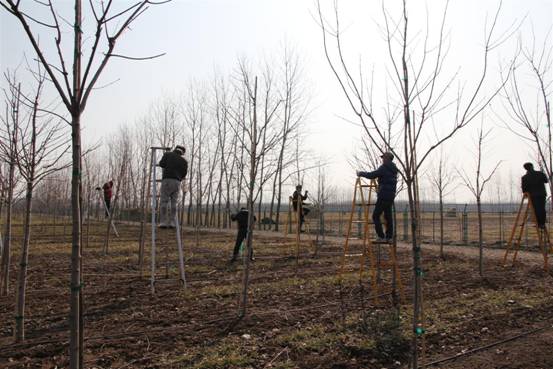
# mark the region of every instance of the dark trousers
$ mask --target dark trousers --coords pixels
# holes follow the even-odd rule
[[[247,228],[239,228],[237,234],[235,246],[233,252],[233,259],[236,259],[238,256],[241,244],[246,239],[248,231]],[[250,253],[250,259],[253,255],[253,247]]]
[[[377,235],[378,237],[383,238],[393,238],[394,231],[393,226],[392,205],[393,207],[394,200],[385,200],[378,198],[376,202],[372,217]],[[384,213],[386,224],[386,232],[384,233],[382,225],[380,218],[383,212]]]
[[[538,226],[538,227],[542,228],[545,226],[546,220],[546,197],[544,196],[531,196],[531,198],[535,213]]]
[[[107,217],[109,216],[108,211],[112,210],[111,209],[111,197],[108,197],[104,196],[104,199],[106,207],[105,216]]]
[[[309,214],[310,210],[309,208],[303,207],[302,206],[302,211],[300,214],[300,227],[303,225],[305,217],[306,216]],[[293,210],[297,214],[298,211],[296,206]]]

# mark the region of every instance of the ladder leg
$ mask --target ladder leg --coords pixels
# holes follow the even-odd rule
[[[521,201],[515,220],[509,239],[507,243],[505,252],[503,260],[503,265],[505,265],[508,255],[510,252],[513,245],[513,239],[514,237],[516,232],[517,226],[519,226],[520,217],[522,210],[525,198],[525,194]]]
[[[373,248],[370,220],[371,218],[370,207],[372,199],[373,191],[376,187],[376,182],[372,179],[368,192],[366,206],[364,206],[365,220],[365,239],[367,243],[366,250],[368,254],[371,271],[371,284],[373,293],[375,297],[375,300],[378,304],[379,286],[379,282],[377,278],[376,271],[376,262],[374,257]]]
[[[303,202],[300,192],[297,203],[296,220],[296,267],[298,266],[299,258],[300,235],[302,225],[301,221],[302,217],[302,200]]]
[[[515,264],[518,253],[522,239],[523,234],[527,220],[530,203],[528,203],[525,209],[523,214],[522,223],[520,224],[520,228],[519,233],[515,241],[514,248],[514,253],[512,261],[513,266]]]
[[[364,218],[363,221],[363,232],[362,251],[360,256],[360,260],[359,279],[362,281],[365,264],[365,260],[367,256],[367,248],[371,246],[367,244],[368,240],[368,221],[366,208],[365,203],[365,198],[362,187],[360,185],[358,186],[360,194],[359,196],[360,198],[360,202],[364,208],[363,213]]]
[[[178,252],[179,262],[180,279],[184,289],[186,289],[185,269],[184,260],[183,249],[181,235],[179,218],[178,217],[178,207],[177,210],[175,214],[176,234]]]
[[[341,264],[339,271],[339,276],[341,277],[344,271],[345,266],[346,256],[349,250],[349,241],[351,233],[351,229],[353,220],[353,215],[355,211],[355,206],[357,195],[357,191],[360,180],[358,177],[354,186],[354,192],[349,220],[347,229],[346,236],[343,253],[342,257]]]
[[[156,178],[155,155],[155,150],[152,150],[151,159],[151,186],[152,190],[151,209],[151,275],[150,280],[151,292],[155,294],[155,286],[156,248],[156,199],[157,193]]]

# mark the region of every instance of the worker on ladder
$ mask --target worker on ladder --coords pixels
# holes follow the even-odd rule
[[[113,180],[111,180],[105,183],[104,183],[102,187],[105,205],[105,218],[109,217],[109,212],[111,212],[111,200],[113,193]]]
[[[394,229],[392,210],[396,194],[398,167],[393,163],[394,155],[390,152],[384,152],[381,156],[382,160],[382,164],[377,170],[370,172],[357,171],[357,176],[372,179],[377,179],[378,183],[377,200],[373,212],[372,218],[373,220],[378,242],[389,242],[393,239]],[[384,233],[380,217],[384,213],[386,224],[386,230]]]
[[[302,189],[302,185],[297,185],[295,190],[292,196],[292,204],[294,212],[298,213],[298,205],[301,201],[300,224],[300,232],[303,232],[303,225],[305,216],[309,215],[310,210],[307,206],[308,204],[302,201],[307,200],[308,196],[308,191],[306,190],[303,196],[301,193]]]
[[[111,210],[111,203],[113,184],[113,180],[107,181],[109,182],[104,183],[102,187],[99,187],[99,186],[94,189],[97,191],[102,191],[103,189],[103,201],[104,205],[105,217],[107,218],[109,217],[109,213]]]
[[[531,200],[535,212],[536,220],[538,227],[542,229],[545,228],[546,220],[546,197],[547,195],[545,185],[548,181],[547,177],[543,172],[534,170],[533,164],[527,161],[523,166],[527,173],[522,177],[521,182],[522,192],[528,194]]]
[[[159,228],[176,228],[175,222],[181,181],[186,177],[188,168],[188,163],[183,157],[185,150],[184,146],[177,145],[173,151],[168,151],[164,153],[158,165],[162,170],[162,180],[160,192],[160,219]]]

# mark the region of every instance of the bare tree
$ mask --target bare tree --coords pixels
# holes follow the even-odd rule
[[[21,249],[18,277],[18,285],[15,314],[15,342],[23,341],[24,337],[25,299],[31,229],[31,213],[33,205],[33,189],[47,176],[66,167],[61,161],[64,155],[69,149],[69,141],[64,130],[63,122],[51,114],[44,111],[49,106],[42,106],[41,98],[46,78],[39,66],[36,80],[37,86],[33,97],[22,93],[20,95],[24,112],[19,112],[20,118],[18,139],[16,143],[16,162],[21,176],[26,182],[25,208],[23,228],[23,241]],[[15,82],[11,87],[16,89]]]
[[[6,78],[9,82],[9,89],[4,91],[6,104],[5,109],[5,115],[2,119],[2,138],[0,141],[0,148],[2,156],[8,166],[5,182],[6,190],[6,215],[1,263],[0,284],[0,295],[3,296],[7,295],[9,288],[10,261],[11,253],[12,210],[15,186],[16,153],[19,130],[19,114],[21,107],[21,96],[20,85],[15,86],[16,82],[15,76],[6,73]]]
[[[328,186],[328,177],[325,169],[325,163],[320,159],[318,163],[317,180],[317,189],[315,199],[313,199],[313,204],[318,216],[318,231],[316,236],[315,254],[316,256],[319,252],[321,243],[324,244],[325,240],[325,216],[326,206],[331,198],[335,197],[335,188],[332,186]],[[323,240],[318,240],[320,236]]]
[[[218,196],[218,204],[217,227],[227,228],[230,214],[230,198],[229,168],[233,156],[228,152],[230,147],[232,147],[232,139],[229,133],[229,93],[224,78],[216,77],[213,83],[214,107],[218,146],[220,147],[219,178],[217,186]],[[225,205],[223,210],[223,197],[225,200]],[[225,184],[227,189],[222,189]],[[233,168],[230,168],[231,173]]]
[[[104,240],[104,255],[107,255],[108,251],[111,231],[113,227],[114,217],[119,203],[122,199],[121,193],[126,194],[125,187],[129,180],[129,172],[133,165],[129,165],[131,158],[132,145],[130,133],[128,127],[122,125],[118,133],[110,143],[109,146],[109,157],[113,167],[114,172],[108,177],[113,179],[113,174],[115,174],[115,190],[113,199],[110,205],[106,228],[106,232]]]
[[[519,46],[516,57],[518,62],[511,66],[509,83],[503,88],[503,96],[508,117],[505,121],[510,129],[520,137],[529,142],[535,151],[538,163],[549,179],[550,194],[553,194],[553,130],[551,118],[550,104],[553,85],[553,57],[552,34],[551,30],[544,37],[543,44],[537,45],[536,36],[532,33],[533,37],[531,46],[523,46],[522,36],[519,37]],[[521,74],[532,77],[533,83],[529,87],[526,82],[521,84],[519,78]],[[551,201],[551,210],[553,213],[553,201]]]
[[[309,102],[309,94],[305,88],[302,76],[302,66],[299,58],[292,48],[285,45],[281,62],[281,71],[279,92],[281,104],[279,113],[282,145],[279,148],[276,161],[275,175],[273,179],[272,193],[269,216],[272,220],[275,216],[275,231],[278,231],[282,201],[283,185],[290,178],[290,174],[286,175],[285,170],[289,169],[293,164],[293,146],[289,143],[296,141],[300,133],[300,129],[308,116]]]
[[[440,154],[438,163],[430,175],[430,181],[438,193],[440,225],[440,257],[445,260],[444,249],[444,198],[451,194],[454,190],[455,176],[453,172],[449,170],[449,164],[448,159],[443,155],[443,146],[440,150]]]
[[[482,279],[483,277],[483,233],[482,210],[481,200],[486,185],[491,179],[497,170],[502,161],[497,162],[492,170],[487,175],[482,172],[482,165],[483,147],[486,139],[492,130],[484,131],[482,123],[478,131],[476,158],[476,171],[475,176],[472,180],[463,168],[457,171],[464,184],[476,198],[478,222],[479,248],[479,274]]]
[[[485,95],[484,89],[488,68],[489,53],[506,39],[507,34],[501,34],[498,39],[493,38],[499,11],[497,11],[490,26],[484,33],[481,70],[472,90],[459,89],[455,94],[450,91],[457,76],[442,78],[448,49],[445,29],[449,2],[445,3],[439,29],[433,33],[428,30],[422,33],[422,45],[411,38],[407,0],[402,0],[400,13],[394,18],[383,4],[383,23],[382,28],[389,59],[389,76],[397,93],[396,104],[401,113],[394,137],[399,137],[397,146],[389,148],[397,159],[407,191],[411,223],[411,240],[413,263],[413,335],[411,368],[418,368],[418,342],[425,329],[421,326],[422,312],[422,279],[421,250],[419,237],[419,218],[418,173],[427,158],[433,151],[467,125],[482,112],[499,91],[504,82]],[[356,118],[363,128],[371,143],[382,152],[385,148],[387,123],[378,117],[372,101],[372,91],[365,89],[367,85],[361,70],[358,78],[354,76],[346,60],[342,42],[342,33],[336,1],[334,5],[334,21],[332,27],[324,17],[321,6],[318,0],[318,12],[326,58]],[[452,124],[438,138],[430,140],[426,127],[430,127],[431,118],[440,113],[444,114],[448,107],[453,107],[453,113],[446,119]],[[437,39],[430,41],[430,34]],[[452,101],[447,100],[452,95]]]
[[[250,268],[250,257],[253,252],[254,205],[259,196],[263,184],[258,180],[261,158],[281,143],[281,136],[275,131],[266,119],[258,119],[259,102],[258,97],[258,77],[252,77],[252,73],[248,68],[245,61],[239,61],[238,89],[244,92],[236,95],[244,99],[238,102],[238,109],[233,111],[233,122],[232,127],[240,142],[246,153],[248,167],[238,167],[245,178],[245,170],[248,169],[249,174],[246,178],[247,207],[249,212],[248,229],[246,244],[246,251],[244,255],[244,270],[241,302],[239,312],[239,319],[243,318],[246,314],[248,302],[248,295]],[[263,79],[261,85],[262,92],[267,90],[268,80]],[[274,108],[278,108],[278,103]],[[263,133],[267,130],[267,134]]]
[[[151,182],[149,179],[151,175],[151,168],[149,164],[151,141],[152,143],[150,127],[145,119],[138,122],[139,127],[135,132],[135,138],[137,145],[137,160],[136,164],[138,168],[141,178],[140,201],[141,216],[139,242],[138,257],[138,261],[140,272],[143,272],[146,232],[147,214],[148,204],[149,206],[148,196],[150,193],[150,186]]]
[[[114,0],[109,0],[100,6],[90,2],[90,11],[94,24],[94,32],[90,35],[92,46],[87,56],[83,45],[84,31],[82,0],[74,0],[73,24],[68,24],[70,31],[66,32],[59,21],[59,16],[51,0],[33,3],[39,6],[43,6],[51,16],[49,21],[39,21],[23,8],[20,1],[8,0],[0,0],[0,6],[18,20],[45,70],[71,117],[68,122],[71,126],[72,148],[72,175],[71,184],[72,230],[71,283],[70,312],[70,368],[74,369],[83,367],[83,356],[82,351],[84,327],[80,325],[82,314],[81,304],[82,298],[81,253],[81,150],[81,117],[90,96],[109,60],[114,57],[131,57],[115,54],[115,47],[117,42],[130,25],[152,5],[161,3],[147,0],[138,1],[132,5],[118,10]],[[51,59],[45,51],[44,43],[39,43],[39,32],[32,29],[31,22],[53,33],[54,47],[57,60]],[[64,55],[62,44],[63,35],[73,34],[71,53]],[[101,55],[99,49],[105,46],[105,50]],[[72,68],[67,67],[71,62]]]

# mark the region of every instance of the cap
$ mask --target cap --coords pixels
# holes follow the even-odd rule
[[[524,162],[523,168],[524,166],[524,169],[528,170],[532,170],[533,168],[533,164],[529,162],[525,163]]]
[[[389,152],[385,152],[379,157],[384,158],[386,158],[393,161],[394,157],[393,153]]]
[[[185,150],[184,146],[178,145],[176,147],[175,145],[175,150],[177,150],[184,154],[185,152]]]

